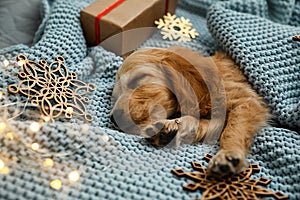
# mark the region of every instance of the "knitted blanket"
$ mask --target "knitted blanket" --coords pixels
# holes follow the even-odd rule
[[[175,168],[183,168],[191,171],[191,161],[198,161],[206,165],[202,158],[206,153],[215,154],[219,146],[202,144],[186,145],[175,148],[167,148],[157,149],[147,144],[142,138],[117,131],[112,128],[109,118],[111,96],[116,71],[123,62],[122,58],[99,47],[87,48],[79,20],[79,11],[94,0],[64,0],[48,1],[44,0],[42,9],[43,21],[35,36],[35,42],[32,47],[19,45],[0,50],[0,61],[8,60],[11,64],[6,67],[0,67],[0,87],[5,97],[5,103],[25,101],[27,99],[6,95],[7,85],[19,83],[18,74],[19,69],[14,65],[16,56],[20,53],[25,54],[29,59],[37,61],[44,59],[50,63],[59,55],[64,56],[69,70],[78,73],[78,79],[96,84],[97,90],[89,96],[91,100],[87,107],[88,112],[94,115],[94,120],[89,124],[85,124],[78,119],[68,121],[58,120],[54,123],[44,124],[39,132],[33,136],[29,134],[28,128],[34,119],[34,110],[27,109],[21,117],[12,118],[9,122],[20,139],[28,143],[38,142],[45,152],[41,154],[32,151],[23,143],[0,137],[1,158],[9,168],[9,174],[0,174],[0,199],[190,199],[201,198],[201,192],[186,192],[182,187],[189,180],[175,177],[170,171]],[[300,0],[274,0],[262,1],[258,0],[236,1],[194,0],[180,0],[176,15],[189,18],[201,36],[189,43],[181,43],[163,40],[159,32],[153,35],[140,47],[167,47],[173,45],[187,46],[205,55],[211,55],[216,49],[226,51],[237,62],[252,85],[268,104],[274,117],[274,124],[261,130],[255,138],[251,153],[248,157],[248,162],[260,164],[261,169],[260,173],[254,174],[253,178],[264,177],[273,180],[266,188],[273,191],[281,191],[293,199],[300,199],[300,137],[298,132],[300,127],[300,42],[293,41],[291,37],[300,33]],[[78,182],[69,182],[68,174],[75,169],[81,174]],[[56,179],[60,180],[63,186],[58,190],[50,188],[50,182]],[[45,167],[42,163],[46,157],[51,157],[54,161],[54,167]],[[9,118],[13,115],[14,106],[5,113]]]

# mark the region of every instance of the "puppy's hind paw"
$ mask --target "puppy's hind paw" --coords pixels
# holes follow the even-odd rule
[[[230,151],[222,150],[217,153],[217,155],[213,157],[210,161],[207,169],[209,174],[216,177],[224,177],[228,176],[233,175],[242,171],[242,169],[248,165],[248,164],[243,153],[239,150],[235,151]]]

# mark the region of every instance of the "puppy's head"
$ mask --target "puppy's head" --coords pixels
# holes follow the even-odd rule
[[[143,127],[151,122],[161,119],[169,117],[172,113],[176,112],[177,106],[177,102],[173,93],[167,86],[165,74],[163,74],[159,65],[161,58],[158,53],[163,50],[155,49],[147,49],[138,51],[127,57],[122,66],[117,72],[116,81],[112,96],[114,104],[110,115],[111,117],[111,121],[120,129],[128,133],[135,134],[140,134]]]

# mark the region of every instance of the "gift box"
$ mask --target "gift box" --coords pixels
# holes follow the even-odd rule
[[[86,40],[88,46],[100,45],[109,50],[114,52],[119,55],[123,55],[125,53],[136,48],[148,38],[156,30],[154,27],[154,21],[162,17],[167,13],[174,13],[177,5],[177,0],[98,0],[81,10],[80,15],[81,24],[83,29]]]

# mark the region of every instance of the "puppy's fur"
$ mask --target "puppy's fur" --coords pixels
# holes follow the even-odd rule
[[[116,77],[116,82],[113,92],[114,104],[111,114],[111,119],[115,125],[126,132],[145,136],[150,143],[159,146],[167,145],[171,142],[176,144],[206,141],[210,142],[220,138],[220,150],[214,158],[209,163],[208,170],[212,175],[225,176],[239,172],[247,164],[246,159],[253,137],[267,122],[269,116],[267,107],[262,99],[251,87],[242,73],[233,61],[224,54],[218,52],[212,57],[204,57],[184,47],[172,47],[167,49],[153,48],[138,50],[126,58],[122,66],[118,71]]]

